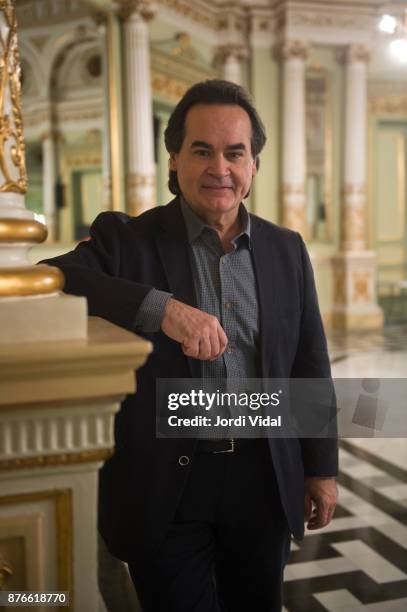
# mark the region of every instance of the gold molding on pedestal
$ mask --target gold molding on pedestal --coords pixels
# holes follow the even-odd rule
[[[110,449],[103,448],[71,453],[65,453],[45,455],[37,455],[30,457],[23,457],[8,459],[0,459],[0,471],[33,468],[37,468],[95,462],[104,462],[111,456],[113,451]]]
[[[61,291],[64,285],[64,277],[61,271],[57,268],[44,265],[36,265],[38,266],[17,267],[0,268],[0,297],[44,295]]]
[[[46,240],[47,236],[47,229],[45,225],[34,220],[26,219],[4,218],[0,218],[0,242],[29,242],[40,243]]]
[[[27,192],[27,176],[25,162],[25,150],[20,99],[21,88],[20,81],[20,68],[17,41],[16,17],[14,3],[10,0],[0,0],[0,17],[5,24],[0,30],[0,171],[2,175],[2,184],[0,184],[0,193],[7,192],[13,192],[23,194]],[[18,171],[18,178],[14,180],[10,174],[9,159]],[[8,92],[11,100],[11,108],[6,108],[6,99]],[[10,140],[15,142],[10,146]]]
[[[0,506],[10,506],[21,504],[33,503],[39,501],[53,501],[55,509],[56,529],[57,584],[58,590],[70,591],[71,603],[68,610],[73,610],[73,592],[74,588],[73,579],[73,542],[72,544],[73,533],[72,493],[71,489],[65,489],[61,490],[39,491],[29,493],[24,493],[4,496],[0,496]]]

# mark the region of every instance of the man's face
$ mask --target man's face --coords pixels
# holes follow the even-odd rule
[[[203,218],[211,218],[237,210],[238,205],[250,189],[252,179],[256,172],[256,166],[251,151],[251,136],[252,130],[249,116],[243,108],[237,105],[210,105],[200,104],[192,107],[186,115],[185,136],[180,152],[170,154],[170,169],[176,171],[179,185],[182,193],[189,205]]]

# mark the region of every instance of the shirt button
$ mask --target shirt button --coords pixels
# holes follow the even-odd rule
[[[228,310],[232,308],[232,302],[227,302],[224,304],[225,310],[226,308]]]
[[[233,352],[233,348],[229,346],[228,347],[226,352],[229,353],[229,354]]]
[[[187,466],[189,464],[189,460],[190,461],[188,456],[180,456],[178,460],[179,465],[183,466]]]

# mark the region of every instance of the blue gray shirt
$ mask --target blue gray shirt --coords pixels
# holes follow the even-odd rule
[[[232,240],[233,249],[226,254],[216,230],[207,225],[181,198],[181,207],[186,226],[197,305],[199,309],[217,317],[228,338],[228,345],[224,354],[215,361],[201,361],[201,374],[203,378],[254,378],[260,376],[259,363],[259,317],[256,282],[251,254],[250,218],[245,207],[241,203],[239,213],[241,217],[242,232]],[[148,332],[159,331],[167,302],[172,294],[152,289],[145,298],[137,314],[135,326],[137,330]]]

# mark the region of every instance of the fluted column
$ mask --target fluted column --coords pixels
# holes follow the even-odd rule
[[[283,95],[283,135],[282,180],[282,221],[283,225],[301,233],[305,239],[308,235],[306,212],[305,180],[306,176],[305,85],[305,62],[308,52],[308,47],[303,41],[288,41],[278,47],[277,54],[282,63]]]
[[[107,42],[108,16],[101,12],[92,15],[98,26],[98,30],[102,53],[102,69],[104,102],[103,130],[102,139],[102,165],[103,187],[102,203],[103,209],[108,210],[114,209],[112,194],[111,150],[110,104],[111,105],[109,86],[109,64],[108,41]]]
[[[155,205],[155,176],[152,101],[150,71],[150,60],[148,22],[153,16],[155,11],[152,3],[146,0],[126,0],[119,3],[122,8],[121,12],[124,22],[125,91],[127,154],[126,192],[127,210],[131,215],[137,215]]]
[[[220,68],[222,79],[233,82],[237,84],[241,84],[241,61],[247,57],[247,50],[243,45],[235,44],[227,44],[219,47],[216,54],[216,63]]]
[[[367,116],[367,64],[369,56],[368,50],[362,45],[350,45],[339,55],[344,64],[345,76],[345,113],[343,163],[344,172],[343,179],[339,253],[333,258],[334,294],[333,323],[335,327],[347,329],[368,329],[380,327],[383,323],[382,311],[377,305],[376,282],[376,256],[374,252],[367,250],[366,162],[367,154],[367,140],[366,136]]]
[[[43,172],[43,209],[48,231],[48,236],[51,241],[55,240],[56,234],[57,211],[56,210],[56,187],[57,175],[56,142],[55,135],[51,130],[41,136],[42,144]]]

